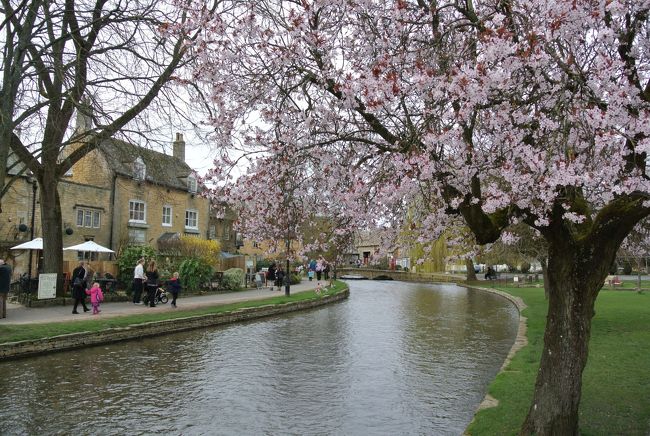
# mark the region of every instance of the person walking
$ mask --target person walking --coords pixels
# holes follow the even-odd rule
[[[0,259],[0,319],[6,318],[6,307],[7,295],[10,289],[12,272],[12,269],[10,265],[6,263],[4,259]]]
[[[86,292],[85,294],[87,272],[84,261],[82,259],[77,267],[73,270],[72,277],[71,276],[73,287],[72,294],[74,299],[75,299],[72,313],[76,314],[80,313],[77,310],[79,304],[81,304],[85,312],[90,310],[86,305],[85,300]]]
[[[285,273],[282,267],[280,266],[276,272],[276,276],[275,283],[279,291],[283,290],[282,289],[283,281],[285,277]]]
[[[329,280],[330,266],[329,261],[328,263],[325,259],[324,262],[323,272],[324,276],[324,280]]]
[[[149,264],[145,273],[146,277],[147,295],[147,299],[149,303],[149,307],[156,307],[156,294],[158,286],[159,274],[157,269],[155,260],[151,260]]]
[[[144,284],[146,280],[146,276],[144,272],[144,267],[145,259],[140,257],[134,270],[133,289],[133,304],[142,304],[141,299]]]
[[[181,283],[179,277],[179,272],[174,272],[172,278],[168,282],[168,286],[172,295],[172,299],[171,306],[174,308],[178,307],[176,305],[177,298],[181,290]]]
[[[274,285],[276,278],[276,272],[277,268],[275,263],[272,263],[269,267],[266,275],[267,283],[270,283],[270,291],[274,291]]]
[[[324,267],[324,260],[322,256],[319,256],[318,260],[316,263],[315,269],[317,278],[317,281],[321,281],[323,269]]]
[[[93,315],[96,315],[102,311],[99,309],[100,303],[104,300],[104,296],[100,286],[98,282],[94,282],[91,288],[85,291],[86,295],[90,295],[90,299],[93,310]]]

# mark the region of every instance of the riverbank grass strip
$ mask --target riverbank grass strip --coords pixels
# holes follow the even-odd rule
[[[602,290],[596,302],[596,314],[593,320],[588,362],[583,375],[583,387],[580,408],[580,428],[583,435],[608,435],[612,434],[643,435],[650,434],[650,357],[650,294]],[[499,289],[522,298],[528,307],[521,314],[529,319],[527,333],[529,344],[516,354],[511,362],[495,379],[489,387],[489,394],[498,400],[499,406],[479,411],[466,433],[473,435],[514,435],[518,434],[532,401],[533,390],[542,350],[547,308],[543,288],[521,288],[499,287]]]
[[[320,296],[313,291],[309,291],[293,294],[288,297],[282,295],[259,300],[253,300],[228,304],[208,306],[192,309],[179,309],[172,311],[119,316],[103,319],[99,317],[90,320],[34,324],[21,324],[0,326],[0,344],[29,340],[48,338],[67,334],[85,332],[95,332],[113,328],[122,328],[145,323],[212,314],[233,312],[241,309],[258,307],[270,305],[278,305],[320,298],[327,295],[333,295],[348,288],[343,282],[335,281],[332,287],[328,287]],[[179,300],[180,305],[183,300]]]

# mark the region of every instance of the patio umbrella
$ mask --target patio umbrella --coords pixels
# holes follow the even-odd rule
[[[85,241],[87,242],[68,247],[62,249],[65,250],[70,250],[90,252],[107,253],[114,253],[114,251],[108,248],[102,246],[93,241]]]
[[[43,239],[39,237],[29,241],[23,243],[13,247],[11,247],[12,251],[13,249],[20,250],[42,250],[43,248]]]

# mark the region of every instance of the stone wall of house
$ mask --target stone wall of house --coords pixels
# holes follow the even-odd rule
[[[65,178],[74,182],[102,187],[110,189],[112,182],[112,172],[103,154],[99,150],[94,150],[83,157],[71,168],[71,175]]]
[[[30,240],[31,230],[32,207],[34,206],[34,237],[41,237],[40,212],[40,203],[37,189],[36,196],[37,203],[33,204],[33,190],[31,181],[26,177],[16,177],[6,193],[2,199],[2,210],[0,214],[0,255],[13,267],[13,277],[17,278],[28,270],[30,250],[9,250],[14,246]],[[37,254],[32,253],[34,260]],[[21,223],[24,227],[21,232]]]
[[[59,185],[63,225],[63,246],[66,247],[82,243],[89,239],[105,247],[110,247],[110,241],[112,220],[111,207],[111,192],[109,188],[81,184],[69,181],[62,181]],[[94,225],[91,218],[91,224],[84,221],[80,225],[77,219],[80,210],[87,211],[92,214],[99,213],[99,226]],[[64,261],[74,261],[78,259],[76,251],[64,251]]]
[[[129,231],[145,232],[144,242],[156,249],[158,238],[165,233],[174,233],[194,235],[206,240],[208,229],[209,200],[187,191],[171,188],[137,180],[118,177],[116,184],[114,217],[115,223],[113,236],[116,246],[128,244],[130,240]],[[146,223],[134,223],[129,220],[129,203],[132,199],[145,202]],[[198,220],[196,229],[190,229],[185,226],[186,210],[193,210],[197,212]],[[172,210],[172,220],[171,225],[163,225],[163,206],[170,206]]]

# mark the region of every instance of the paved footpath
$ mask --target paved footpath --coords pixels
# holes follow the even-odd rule
[[[67,321],[86,320],[99,317],[112,317],[131,314],[164,312],[184,309],[193,309],[202,307],[220,305],[244,301],[255,300],[284,295],[284,286],[280,292],[276,288],[272,293],[268,287],[260,289],[250,289],[242,291],[196,296],[184,296],[182,291],[177,301],[178,309],[171,307],[171,296],[168,292],[169,300],[168,304],[159,304],[153,308],[142,305],[136,305],[131,302],[103,302],[100,307],[101,313],[93,316],[91,311],[84,313],[82,307],[79,314],[72,314],[72,304],[63,306],[53,306],[32,308],[13,303],[7,304],[7,317],[0,320],[0,326],[14,324],[26,324]],[[303,280],[300,284],[290,286],[290,293],[297,293],[315,289],[317,285],[316,281]],[[90,303],[87,301],[87,307],[91,308]]]

